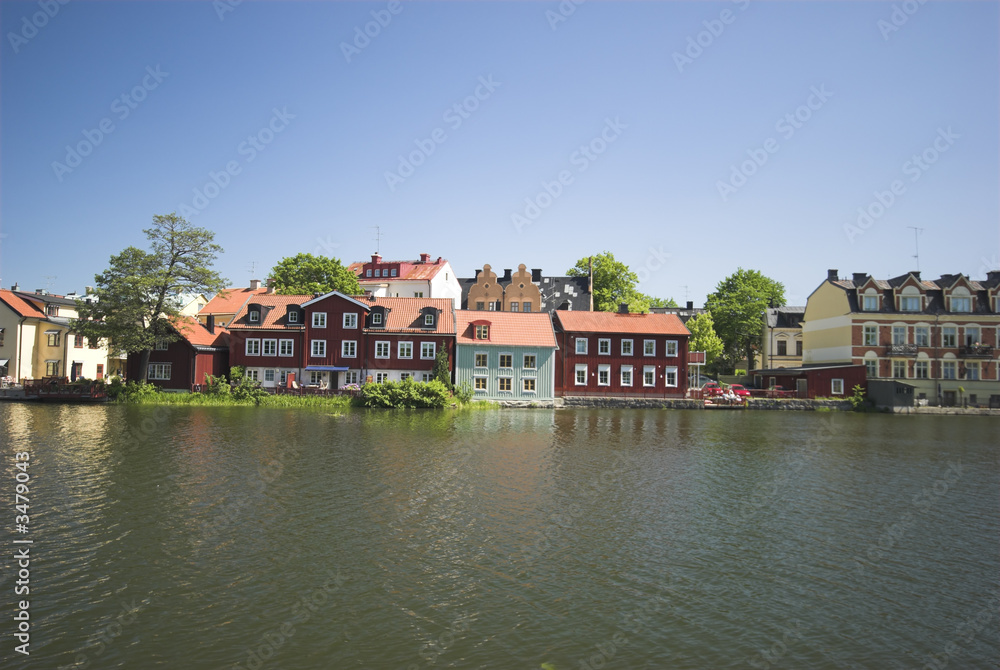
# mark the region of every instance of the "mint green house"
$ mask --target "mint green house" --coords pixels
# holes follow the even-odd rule
[[[551,318],[547,313],[538,313],[459,310],[455,312],[457,334],[454,370],[456,386],[467,383],[473,388],[475,399],[501,401],[506,400],[550,402],[554,400],[555,380],[555,353],[557,345]]]

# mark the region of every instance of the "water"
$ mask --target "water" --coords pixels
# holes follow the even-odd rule
[[[774,412],[637,411],[331,412],[303,410],[2,404],[0,410],[4,500],[14,497],[14,451],[30,451],[30,533],[6,533],[2,579],[6,613],[14,596],[13,538],[31,538],[30,658],[15,653],[10,615],[1,623],[3,668],[369,668],[399,670],[442,668],[698,668],[925,668],[933,657],[953,668],[996,668],[1000,663],[1000,477],[997,421],[988,417],[906,417]],[[15,511],[7,504],[4,527],[12,530]]]

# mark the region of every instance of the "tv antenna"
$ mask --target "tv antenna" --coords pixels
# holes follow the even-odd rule
[[[256,261],[251,261],[250,264],[249,274],[251,279],[255,279],[256,267]]]
[[[689,287],[686,285],[683,286],[684,289],[685,303],[688,301],[689,293]]]
[[[376,225],[371,227],[375,228],[376,254],[379,255],[380,253],[380,243],[381,237],[380,230],[380,226]]]
[[[920,270],[919,261],[919,253],[918,238],[919,234],[923,232],[923,228],[912,226],[907,227],[914,230],[915,248],[915,253],[913,257],[916,261],[916,269],[919,273]]]
[[[51,293],[52,286],[54,285],[54,280],[57,279],[57,276],[51,275],[47,275],[42,277],[46,280],[46,292]]]

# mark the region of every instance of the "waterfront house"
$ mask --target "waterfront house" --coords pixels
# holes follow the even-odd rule
[[[371,297],[360,299],[370,306],[364,325],[364,360],[362,381],[382,382],[387,380],[400,381],[409,377],[419,381],[429,381],[438,351],[443,346],[449,354],[449,364],[453,361],[456,332],[454,302],[450,299]]]
[[[198,311],[197,318],[203,324],[207,323],[208,317],[212,316],[217,326],[228,327],[230,323],[246,304],[250,298],[261,295],[273,293],[273,287],[264,288],[260,280],[255,279],[250,282],[250,288],[236,287],[223,289],[209,300],[207,304]]]
[[[480,311],[512,311],[516,312],[551,311],[558,309],[582,311],[592,310],[592,295],[588,277],[544,276],[541,269],[528,270],[524,264],[519,265],[516,272],[506,268],[503,275],[497,275],[488,264],[476,272],[476,277],[459,279],[462,292],[461,308]]]
[[[557,362],[556,395],[564,396],[638,397],[643,398],[682,398],[686,394],[689,331],[675,314],[630,314],[625,304],[618,312],[581,312],[557,310],[554,315],[558,345]]]
[[[171,320],[170,328],[180,338],[172,341],[165,340],[157,342],[149,354],[147,381],[165,391],[191,391],[206,383],[206,375],[217,376],[229,374],[229,348],[228,333],[225,328],[215,325],[214,318],[210,316],[207,324],[202,324],[192,316],[180,316]],[[137,352],[128,355],[126,378],[142,379],[141,354]]]
[[[347,268],[356,274],[363,291],[376,297],[403,298],[407,297],[424,298],[444,298],[452,300],[454,309],[459,307],[461,296],[461,289],[457,278],[449,262],[440,257],[432,261],[429,253],[421,253],[418,260],[387,260],[377,253],[372,255],[369,261],[352,263]]]
[[[959,403],[1000,405],[1000,379],[998,375],[1000,332],[1000,271],[989,271],[985,280],[973,280],[961,274],[946,275],[932,281],[922,279],[919,272],[911,272],[886,280],[879,280],[864,273],[855,273],[849,278],[840,278],[836,270],[829,270],[827,278],[808,298],[803,323],[803,366],[838,364],[865,365],[868,379],[895,379],[913,386],[916,400],[951,405]]]
[[[456,325],[456,347],[454,375],[456,385],[467,383],[474,391],[475,399],[487,400],[552,401],[555,395],[556,355],[557,344],[551,318],[547,312],[485,312],[474,310],[460,310],[455,313]]]
[[[761,355],[761,366],[765,368],[792,368],[801,366],[804,346],[802,324],[806,306],[783,306],[765,309],[764,318],[763,345]]]

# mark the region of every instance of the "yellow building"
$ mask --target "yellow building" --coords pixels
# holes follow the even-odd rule
[[[802,366],[804,345],[802,325],[805,310],[805,306],[786,306],[765,309],[762,353],[760,367],[768,369],[798,367]]]
[[[945,275],[934,281],[922,280],[918,271],[886,280],[878,280],[864,273],[854,273],[851,278],[839,278],[836,270],[829,270],[827,278],[808,298],[803,325],[803,365],[837,363],[865,364],[868,379],[896,379],[914,386],[914,397],[932,404],[952,405],[962,403],[1000,406],[1000,360],[1000,271],[988,272],[986,280],[974,281],[963,275]]]

